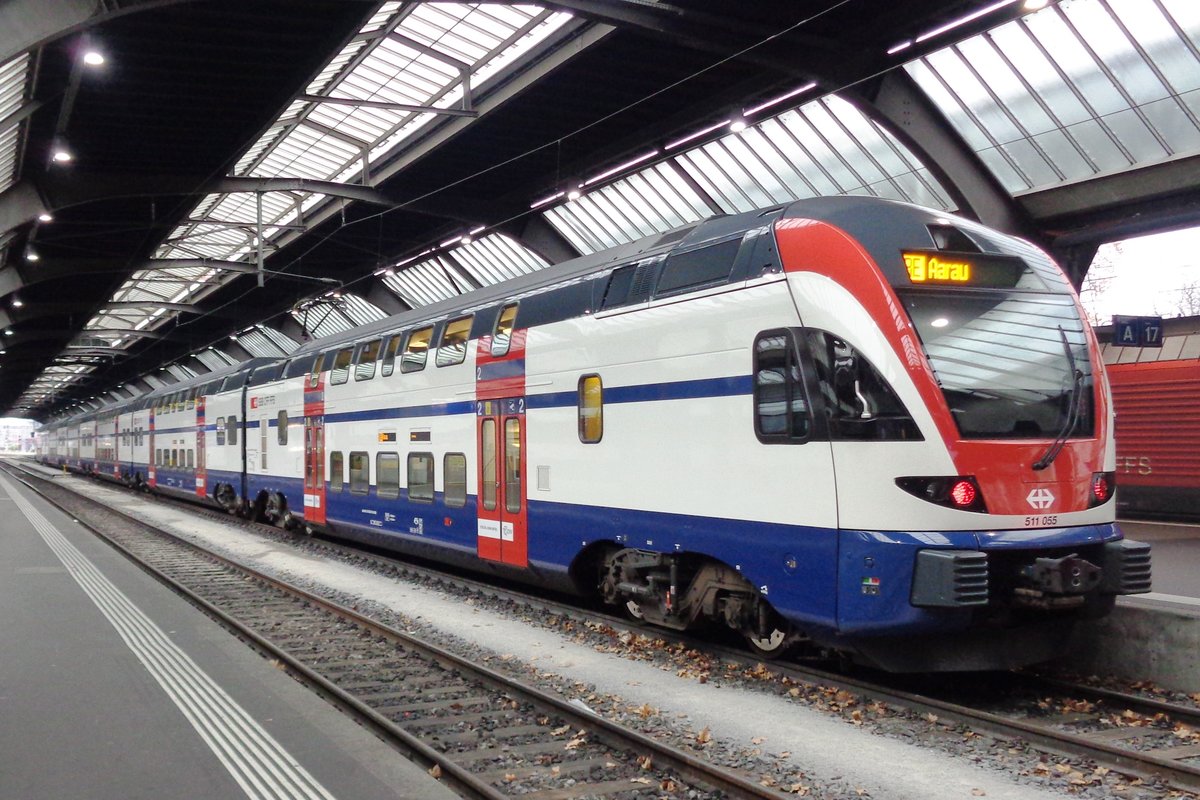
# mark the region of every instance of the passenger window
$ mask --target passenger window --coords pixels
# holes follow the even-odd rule
[[[498,357],[507,354],[511,344],[511,338],[517,310],[517,304],[508,304],[501,310],[491,344],[491,356]]]
[[[377,453],[376,471],[377,493],[378,497],[385,499],[394,499],[399,497],[399,456],[395,453]]]
[[[369,492],[369,455],[365,452],[350,452],[349,458],[350,493],[364,495]]]
[[[595,375],[581,377],[578,387],[578,432],[581,443],[596,443],[601,440],[603,432],[602,382],[600,376]]]
[[[238,445],[238,418],[234,415],[230,415],[228,418],[226,427],[227,437],[227,443],[230,445]]]
[[[342,452],[338,451],[330,452],[329,479],[329,489],[333,492],[340,492],[343,490],[344,478],[344,457]]]
[[[491,511],[497,508],[497,494],[498,476],[497,472],[496,421],[491,418],[484,418],[481,427],[481,445],[480,449],[481,457],[482,483],[478,490],[484,510]]]
[[[460,364],[464,361],[473,317],[467,316],[450,321],[446,325],[437,354],[436,363],[438,367]]]
[[[374,340],[361,346],[355,368],[355,381],[361,381],[368,380],[374,377],[376,368],[376,361],[380,352],[381,340]]]
[[[434,495],[434,460],[431,453],[411,453],[408,457],[408,496],[410,501],[427,502],[432,502]]]
[[[353,348],[344,348],[337,352],[331,370],[330,385],[338,385],[346,383],[349,377],[349,368],[351,363]]]
[[[425,366],[434,328],[429,326],[412,331],[408,334],[401,360],[401,372],[406,373],[423,370]]]
[[[794,443],[806,441],[809,437],[811,422],[797,344],[792,333],[784,329],[759,334],[754,345],[754,400],[756,433],[763,443]]]
[[[194,450],[190,448],[187,451],[187,466],[189,469],[194,468],[195,464],[194,457]]]
[[[286,410],[279,412],[277,418],[277,441],[279,445],[287,445],[288,441],[288,415]]]
[[[444,463],[444,496],[446,507],[464,507],[466,503],[467,481],[467,464],[465,455],[460,453],[450,453],[445,456]]]
[[[319,381],[319,377],[323,369],[325,354],[317,354],[313,362],[308,381],[309,388],[317,388]]]
[[[601,305],[601,310],[618,307],[623,304],[628,297],[633,280],[636,267],[631,265],[614,270],[610,276]]]
[[[718,284],[727,280],[733,268],[741,243],[741,238],[702,247],[685,252],[672,254],[667,258],[656,288],[656,295],[670,294],[704,286]]]
[[[824,331],[810,330],[806,332],[822,401],[830,422],[830,437],[836,440],[923,440],[919,429],[894,391],[874,366],[852,346],[842,338]]]
[[[389,339],[384,355],[381,368],[381,377],[387,377],[393,375],[395,359],[402,337],[398,334]]]
[[[516,417],[505,419],[504,440],[505,493],[505,511],[512,513],[519,513],[521,509],[522,485],[521,462],[521,421]]]

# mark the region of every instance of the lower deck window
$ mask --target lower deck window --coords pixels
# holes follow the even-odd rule
[[[349,459],[350,493],[367,495],[369,488],[369,455],[365,452],[350,452]]]
[[[409,499],[416,501],[432,502],[434,495],[434,460],[431,453],[411,453],[408,457],[408,489]]]
[[[344,454],[338,450],[330,454],[329,475],[329,490],[333,492],[340,492],[343,490],[344,478]]]
[[[467,464],[465,455],[460,453],[450,453],[445,456],[444,465],[444,479],[445,487],[444,492],[445,504],[449,507],[463,507],[466,503],[467,481]]]
[[[399,456],[395,453],[378,453],[377,458],[376,472],[377,492],[379,498],[394,499],[399,497]]]

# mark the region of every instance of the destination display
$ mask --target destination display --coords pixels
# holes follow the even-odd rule
[[[916,285],[976,287],[981,288],[1014,288],[1025,271],[1025,265],[1019,258],[977,253],[965,253],[935,250],[904,250],[902,254],[911,284]]]

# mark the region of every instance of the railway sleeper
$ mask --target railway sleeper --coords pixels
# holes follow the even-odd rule
[[[627,548],[611,552],[602,562],[599,589],[606,602],[623,607],[632,617],[675,630],[683,630],[711,623],[729,628],[743,636],[755,651],[764,656],[779,656],[804,638],[779,616],[771,606],[737,570],[721,562],[688,553],[665,553]]]

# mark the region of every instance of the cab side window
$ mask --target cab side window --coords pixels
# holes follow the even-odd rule
[[[805,332],[821,399],[830,428],[830,437],[835,440],[922,440],[923,436],[906,408],[882,374],[856,348],[843,338],[825,331],[809,330]]]
[[[808,440],[812,425],[801,362],[799,345],[792,331],[780,329],[759,334],[754,343],[753,359],[755,431],[761,442],[774,444],[803,442]]]

